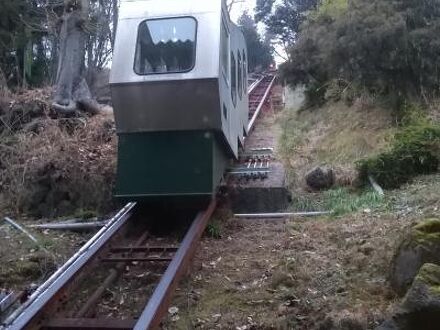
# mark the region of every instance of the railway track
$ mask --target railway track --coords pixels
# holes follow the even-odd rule
[[[174,292],[180,280],[187,270],[197,249],[198,243],[217,205],[214,199],[207,208],[196,213],[188,224],[181,242],[158,236],[152,234],[150,229],[138,225],[146,223],[145,219],[138,219],[137,211],[140,206],[135,203],[129,203],[124,207],[90,240],[43,284],[16,310],[2,323],[0,329],[16,330],[25,329],[133,329],[138,330],[157,329],[166,314]],[[126,309],[123,318],[108,313],[109,309],[114,311],[121,308],[122,302],[115,302],[109,307],[105,300],[105,293],[111,287],[126,281],[129,289],[144,292],[146,297],[150,297],[148,301],[140,302],[136,308],[131,305]],[[267,100],[275,79],[275,75],[265,75],[256,81],[249,89],[250,101],[250,122],[249,127],[251,131],[262,108]],[[124,279],[124,273],[130,268],[135,278]],[[146,273],[146,269],[153,269]],[[105,303],[107,308],[103,310]]]
[[[257,81],[257,83],[250,86],[249,95],[249,118],[248,131],[251,132],[260,113],[260,112],[264,105],[266,100],[267,100],[272,87],[275,81],[276,76],[271,74],[267,74]]]

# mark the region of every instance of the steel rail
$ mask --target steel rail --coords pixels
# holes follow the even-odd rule
[[[10,309],[15,303],[27,294],[25,290],[17,293],[11,292],[4,297],[4,298],[0,300],[0,317],[1,317],[3,313]]]
[[[252,93],[254,89],[258,86],[265,77],[265,75],[262,75],[262,76],[250,85],[248,89],[248,94]]]
[[[172,261],[169,265],[164,275],[161,279],[146,307],[140,317],[133,330],[153,330],[158,328],[164,316],[166,315],[169,304],[180,279],[184,274],[189,264],[197,249],[198,243],[206,227],[206,226],[216,207],[216,201],[213,199],[209,206],[204,212],[200,212],[197,216],[183,240],[181,245]]]
[[[247,129],[250,133],[254,125],[267,98],[271,90],[276,78],[275,74],[265,92],[261,101],[252,117],[252,118],[249,123]],[[261,83],[262,79],[260,82]]]
[[[128,203],[125,207],[118,212],[105,226],[74,255],[31,295],[29,299],[8,318],[2,325],[0,329],[19,330],[25,327],[37,317],[40,312],[42,312],[47,305],[82,269],[88,262],[92,260],[101,249],[118,231],[129,219],[137,203]]]

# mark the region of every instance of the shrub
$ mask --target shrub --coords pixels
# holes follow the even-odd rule
[[[315,83],[307,85],[305,91],[304,91],[306,103],[305,106],[307,108],[311,107],[315,107],[323,105],[326,101],[326,96],[327,88],[326,84],[322,85],[317,82],[315,82]]]
[[[396,116],[397,121],[400,126],[420,125],[429,124],[429,120],[427,116],[427,111],[421,107],[416,104],[409,102],[406,100],[399,100],[398,104]]]
[[[211,238],[216,239],[221,239],[222,237],[222,229],[220,223],[216,221],[213,221],[207,225],[206,231],[206,235]]]
[[[322,0],[321,5],[317,8],[316,13],[311,13],[311,18],[315,17],[326,16],[336,18],[343,14],[347,11],[348,7],[348,0]]]
[[[282,67],[285,79],[292,85],[317,83],[322,86],[332,79],[341,79],[352,82],[367,89],[374,94],[389,95],[401,95],[405,97],[436,94],[440,87],[440,81],[438,72],[440,45],[440,7],[438,1],[380,0],[367,1],[361,0],[339,1],[324,1],[315,13],[311,14],[308,20],[303,26],[290,52],[290,61]],[[310,93],[310,97],[316,96]]]
[[[429,123],[418,123],[404,128],[395,135],[395,140],[390,151],[382,153],[372,158],[363,160],[357,163],[361,182],[367,183],[370,175],[384,188],[390,189],[397,188],[401,185],[407,182],[413,177],[417,175],[433,173],[437,171],[440,163],[440,126]]]
[[[15,214],[23,213],[35,217],[47,217],[70,216],[80,210],[89,210],[103,214],[113,209],[112,189],[116,170],[116,141],[112,115],[103,114],[89,118],[55,118],[50,111],[48,91],[33,90],[21,95],[14,95],[14,102],[0,118],[0,211]],[[36,101],[40,95],[42,100]]]

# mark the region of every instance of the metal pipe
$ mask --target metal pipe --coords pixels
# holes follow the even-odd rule
[[[74,275],[78,271],[82,268],[117,230],[121,228],[124,223],[129,219],[132,211],[137,203],[129,203],[117,214],[90,240],[73,256],[31,295],[28,300],[13,313],[2,325],[6,327],[10,330],[19,330],[25,327],[37,314],[41,309]]]
[[[37,239],[24,228],[16,222],[10,218],[9,217],[5,217],[4,220],[6,222],[27,236],[30,240],[34,242],[38,248],[44,251],[44,252],[52,257],[54,257],[54,255],[50,252],[42,245],[40,243]]]
[[[274,148],[272,147],[264,147],[260,148],[251,148],[250,151],[253,152],[265,152],[263,151],[270,152],[274,152]]]
[[[69,230],[73,231],[78,230],[91,230],[105,226],[106,222],[104,221],[97,221],[99,222],[95,222],[73,223],[67,223],[44,224],[30,225],[29,228],[43,229],[43,230],[47,229],[52,230]]]
[[[254,170],[256,171],[251,170],[249,171],[232,171],[228,172],[228,174],[233,175],[241,175],[256,174],[260,173],[263,174],[268,174],[272,172],[273,171],[267,170]]]
[[[380,185],[375,180],[370,174],[368,177],[369,181],[373,188],[379,195],[383,197],[385,195],[384,191]]]
[[[274,219],[278,218],[299,217],[308,217],[326,215],[332,214],[333,213],[328,211],[324,211],[322,212],[308,212],[286,213],[267,213],[245,214],[235,214],[234,217],[236,218],[257,219]]]

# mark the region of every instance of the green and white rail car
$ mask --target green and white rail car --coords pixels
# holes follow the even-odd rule
[[[247,50],[243,35],[238,27],[230,21],[225,2],[220,0],[122,0],[121,5],[110,80],[117,131],[119,139],[116,197],[131,200],[140,200],[170,197],[177,198],[210,199],[216,191],[229,160],[238,156],[238,149],[247,133],[248,113],[247,75]]]

